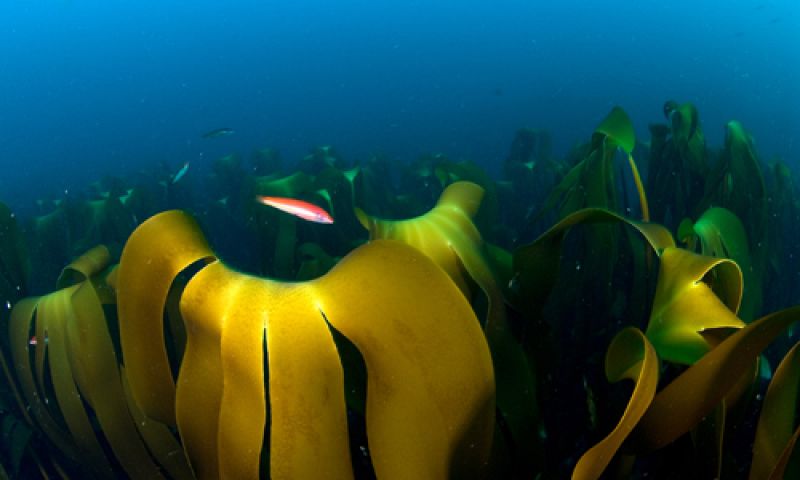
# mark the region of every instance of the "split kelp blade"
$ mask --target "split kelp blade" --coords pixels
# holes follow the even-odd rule
[[[114,469],[100,438],[100,430],[119,466],[132,478],[162,478],[162,471],[157,459],[166,457],[154,445],[143,440],[130,413],[103,304],[109,298],[104,279],[110,258],[107,248],[100,246],[91,250],[65,267],[57,283],[58,290],[42,297],[22,300],[13,311],[9,330],[16,372],[36,422],[55,445],[71,459],[98,475],[113,475]],[[172,454],[176,457],[162,467],[174,478],[190,478],[191,474],[183,456]],[[35,330],[36,345],[30,345],[28,339],[30,330]]]
[[[267,413],[270,420],[270,475],[275,478],[317,478],[322,467],[327,478],[352,478],[341,364],[330,329],[335,328],[359,349],[368,371],[367,428],[370,456],[379,478],[431,478],[465,474],[478,476],[488,456],[493,431],[494,381],[490,356],[479,325],[467,302],[448,277],[420,253],[396,242],[374,242],[352,252],[324,276],[304,283],[284,283],[237,273],[216,260],[201,267],[187,283],[180,301],[188,339],[176,387],[172,382],[166,361],[155,368],[151,360],[126,349],[163,352],[163,337],[151,333],[161,326],[166,289],[154,293],[143,285],[168,285],[181,270],[169,261],[169,253],[194,252],[183,260],[190,263],[209,260],[205,239],[189,215],[172,210],[145,221],[125,247],[117,280],[119,297],[130,309],[120,319],[127,368],[137,367],[144,374],[139,383],[130,382],[135,398],[147,398],[154,411],[169,412],[171,407],[155,405],[175,399],[176,424],[193,467],[199,478],[258,478]],[[145,390],[149,385],[172,394],[156,400]],[[148,319],[132,307],[146,302],[161,306],[147,310]]]

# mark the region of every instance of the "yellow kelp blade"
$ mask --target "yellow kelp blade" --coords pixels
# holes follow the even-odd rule
[[[494,388],[490,354],[478,322],[468,304],[445,275],[420,253],[394,242],[374,242],[353,252],[315,285],[319,296],[319,305],[331,325],[351,340],[362,353],[368,371],[367,402],[367,433],[377,478],[458,478],[477,476],[487,460],[493,428]],[[373,267],[376,263],[382,266],[380,270]],[[394,272],[388,279],[385,272]]]
[[[419,253],[396,242],[377,242],[357,249],[326,275],[311,282],[287,284],[236,273],[217,261],[205,266],[188,281],[180,302],[187,333],[187,343],[177,383],[177,422],[187,453],[199,478],[257,478],[267,413],[263,351],[266,328],[270,419],[270,473],[273,478],[331,478],[352,478],[344,401],[342,368],[326,318],[360,349],[368,368],[367,425],[371,455],[377,472],[382,478],[405,472],[424,472],[407,478],[449,475],[453,456],[473,475],[488,457],[493,421],[493,381],[491,363],[480,327],[465,299],[442,271]],[[179,247],[169,242],[198,242],[196,225],[182,212],[166,212],[147,221],[176,230],[168,238],[155,228],[133,234],[124,252],[147,251],[147,247],[172,251]],[[134,277],[126,277],[121,267],[116,281],[121,297],[123,284],[162,275],[174,277],[179,272],[165,270],[163,266],[143,263]],[[163,305],[163,298],[129,297],[131,303],[153,301]],[[126,365],[144,358],[131,359],[125,349]],[[170,285],[172,278],[161,278],[157,283]],[[146,328],[135,322],[127,330]],[[148,291],[131,288],[128,293]]]
[[[90,282],[83,282],[73,295],[72,301],[76,320],[73,325],[68,327],[73,363],[82,374],[74,376],[88,403],[94,409],[98,423],[120,464],[128,475],[134,478],[158,478],[162,477],[159,469],[153,461],[147,448],[140,439],[126,400],[111,337],[101,303],[96,291]]]
[[[751,368],[760,352],[787,327],[800,318],[800,307],[793,307],[766,316],[738,330],[719,344],[658,393],[628,442],[631,449],[641,452],[656,450],[670,443],[688,431],[715,408],[746,371]]]
[[[724,328],[735,329],[743,327],[744,323],[735,315],[741,299],[742,289],[742,276],[738,266],[730,260],[698,255],[680,248],[667,248],[662,253],[657,286],[650,319],[646,333],[662,360],[691,365],[712,348],[702,334],[703,330]],[[713,288],[703,279],[709,279],[713,284]]]
[[[168,425],[175,425],[175,388],[165,347],[163,331],[163,315],[167,294],[174,278],[183,270],[196,262],[214,257],[197,223],[188,215],[177,210],[152,217],[140,225],[129,238],[123,250],[117,274],[117,289],[120,336],[128,378],[135,399],[145,415]]]
[[[37,304],[41,297],[30,297],[22,300],[15,305],[11,312],[8,333],[15,373],[33,417],[51,441],[73,461],[78,461],[81,453],[67,432],[62,429],[53,417],[48,408],[49,400],[45,404],[45,399],[37,384],[38,376],[34,375],[34,369],[29,360],[29,340],[29,331],[36,315]]]
[[[482,290],[488,302],[484,326],[485,335],[491,348],[497,383],[497,404],[512,433],[520,462],[534,463],[538,419],[535,414],[536,388],[533,370],[519,342],[514,339],[507,325],[504,299],[483,250],[484,246],[480,233],[471,220],[480,207],[484,192],[479,185],[461,180],[448,186],[442,193],[435,207],[425,214],[418,217],[404,220],[384,220],[370,217],[357,209],[357,215],[363,226],[369,230],[371,240],[382,239],[397,240],[413,247],[431,259],[447,273],[468,299],[472,298],[474,283]]]
[[[627,407],[615,429],[605,438],[584,454],[579,460],[573,472],[572,479],[595,479],[599,478],[624,441],[636,425],[649,406],[656,392],[659,371],[658,358],[654,348],[640,330],[632,326],[623,330],[614,337],[606,355],[606,376],[611,383],[626,379],[633,380],[636,384]]]
[[[60,290],[30,302],[18,304],[25,311],[13,318],[12,333],[16,352],[15,357],[21,382],[35,406],[34,415],[47,435],[63,450],[67,432],[61,432],[55,419],[63,418],[71,439],[77,446],[76,453],[69,445],[64,451],[69,455],[79,453],[81,458],[71,457],[97,473],[109,476],[112,472],[110,463],[93,427],[92,413],[120,465],[133,478],[161,478],[160,471],[140,438],[128,409],[119,374],[117,361],[98,290],[103,287],[101,272],[108,264],[111,256],[103,246],[92,249],[63,269],[58,281]],[[28,371],[28,349],[21,350],[20,346],[26,339],[31,320],[35,321],[36,340],[34,356],[36,387]],[[48,398],[50,380],[56,398]]]
[[[482,243],[481,237],[471,218],[478,211],[484,190],[476,184],[462,181],[451,184],[442,193],[435,207],[422,216],[405,220],[385,220],[367,216],[361,209],[356,209],[357,216],[362,225],[370,232],[370,239],[388,239],[401,241],[424,253],[446,271],[468,298],[471,293],[468,281],[458,258],[462,251],[479,248]]]
[[[187,343],[179,377],[176,406],[179,429],[198,478],[257,478],[267,413],[263,351],[265,326],[267,333],[271,430],[270,454],[272,478],[310,478],[324,470],[326,478],[352,478],[343,392],[343,374],[333,339],[308,287],[303,284],[286,284],[233,272],[219,262],[214,262],[196,274],[186,285],[180,307],[187,325]]]
[[[76,382],[85,380],[85,374],[72,355],[75,346],[70,344],[71,339],[68,331],[77,322],[71,298],[80,285],[70,285],[55,292],[35,299],[27,299],[17,304],[11,318],[9,332],[16,371],[26,396],[33,407],[34,417],[51,440],[76,461],[80,461],[97,474],[110,475],[112,470],[93,429]],[[86,256],[75,261],[76,269],[82,269],[81,265],[93,264],[93,259],[107,258],[103,248],[90,251]],[[35,331],[36,345],[29,345],[28,337],[32,322]],[[103,266],[97,264],[85,270],[90,275]],[[30,365],[29,349],[34,349],[34,366]],[[50,379],[55,396],[51,397],[46,379]],[[63,418],[67,431],[60,427],[57,418]]]
[[[789,351],[778,366],[768,388],[759,418],[755,440],[753,447],[754,454],[749,479],[754,480],[770,478],[783,478],[783,471],[776,472],[776,468],[780,466],[785,467],[785,459],[781,459],[782,454],[787,448],[791,449],[800,428],[793,434],[793,427],[796,423],[796,409],[800,384],[800,342]]]
[[[120,374],[127,403],[139,433],[158,462],[168,473],[171,478],[179,480],[188,480],[196,478],[184,454],[183,448],[166,425],[146,417],[134,400],[126,376],[124,367],[120,367]]]
[[[642,219],[645,223],[650,221],[649,206],[646,195],[645,188],[643,184],[637,167],[632,155],[628,153],[628,161],[639,197],[641,210],[642,210]]]

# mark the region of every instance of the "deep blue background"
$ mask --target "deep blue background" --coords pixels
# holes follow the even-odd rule
[[[800,1],[582,1],[539,2],[518,0],[357,1],[353,0],[232,1],[4,0],[0,4],[0,199],[13,207],[28,205],[38,196],[66,189],[80,189],[105,174],[125,174],[165,159],[175,166],[193,159],[193,170],[204,171],[215,157],[234,151],[247,155],[254,147],[279,147],[285,160],[294,161],[318,144],[332,144],[349,159],[359,159],[379,150],[405,162],[424,152],[440,151],[455,159],[470,158],[493,168],[501,163],[516,129],[522,126],[545,128],[552,132],[557,153],[564,153],[573,143],[585,139],[614,104],[622,105],[634,120],[639,135],[646,140],[648,123],[660,120],[664,100],[691,101],[697,105],[711,147],[721,145],[725,121],[738,118],[754,136],[763,159],[781,155],[797,169],[800,165]],[[222,126],[236,129],[235,136],[203,141],[199,134]]]

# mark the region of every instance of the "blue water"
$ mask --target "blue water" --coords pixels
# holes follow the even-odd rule
[[[551,131],[557,155],[586,138],[614,104],[623,106],[633,119],[640,139],[648,140],[647,123],[663,121],[661,110],[666,99],[697,104],[710,147],[721,146],[725,121],[738,118],[753,135],[763,160],[779,154],[797,170],[800,165],[800,2],[793,0],[761,1],[578,1],[539,2],[516,0],[359,1],[349,0],[240,1],[2,0],[0,10],[0,200],[23,210],[39,197],[82,188],[106,174],[126,175],[165,160],[176,167],[189,159],[201,173],[214,158],[235,151],[247,156],[255,147],[278,147],[287,163],[298,159],[315,145],[333,144],[346,159],[357,160],[379,151],[406,162],[425,152],[442,152],[454,159],[472,159],[497,172],[516,130],[524,125]],[[201,133],[223,126],[237,131],[230,137],[202,141]]]

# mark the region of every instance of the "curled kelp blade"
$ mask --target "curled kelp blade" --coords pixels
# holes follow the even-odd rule
[[[44,394],[38,386],[38,378],[35,366],[31,364],[29,350],[29,334],[36,316],[36,308],[41,297],[29,297],[18,302],[11,311],[8,334],[15,376],[20,385],[31,415],[37,424],[54,444],[69,458],[74,461],[78,461],[80,457],[79,450],[69,435],[55,419],[48,407],[49,399],[46,404]]]
[[[128,377],[134,397],[145,415],[168,425],[175,426],[175,387],[170,368],[163,333],[163,315],[167,294],[174,279],[179,273],[196,262],[205,261],[215,257],[197,223],[187,214],[177,211],[171,211],[151,217],[135,230],[124,247],[118,268],[116,289],[117,293],[121,343],[124,354]]]
[[[12,313],[9,331],[16,373],[37,422],[50,439],[74,460],[80,459],[97,474],[111,474],[112,468],[99,442],[81,396],[86,394],[78,387],[86,382],[87,377],[82,365],[72,353],[78,348],[70,343],[75,340],[74,330],[77,326],[73,295],[82,284],[78,283],[69,285],[45,296],[21,301]],[[103,260],[107,252],[101,247],[92,250],[72,263],[65,271],[73,267],[84,270],[91,274],[104,267]],[[35,332],[36,344],[31,346],[28,339],[31,329]],[[30,349],[34,350],[31,363]]]
[[[457,182],[450,185],[444,190],[435,207],[423,215],[412,219],[396,220],[386,220],[369,216],[359,209],[355,210],[360,223],[370,232],[370,239],[389,239],[401,241],[421,251],[443,268],[465,294],[471,296],[470,284],[466,274],[462,269],[458,257],[461,251],[479,249],[482,241],[480,235],[471,218],[478,210],[483,194],[483,189],[477,185],[469,182]]]
[[[85,280],[72,296],[75,319],[74,325],[69,325],[67,334],[70,340],[70,353],[76,368],[75,380],[87,402],[93,409],[99,426],[120,464],[128,475],[134,478],[161,478],[160,469],[150,456],[150,452],[139,436],[128,406],[110,333],[100,299],[92,283]]]
[[[614,107],[594,131],[585,156],[576,164],[569,171],[550,193],[534,219],[551,210],[558,205],[559,216],[564,217],[583,208],[603,208],[616,211],[619,200],[617,193],[617,186],[614,176],[614,160],[618,147],[626,153],[639,196],[643,217],[649,218],[647,202],[644,187],[639,177],[635,163],[631,155],[636,143],[635,133],[631,120],[621,107]],[[601,228],[596,231],[602,236],[608,236],[606,229]]]
[[[614,147],[618,147],[625,151],[626,154],[631,154],[635,146],[636,141],[635,132],[631,120],[625,111],[620,106],[615,106],[602,122],[596,128],[593,134],[592,139],[593,144],[597,146],[601,143],[613,143]]]
[[[716,207],[707,210],[694,224],[693,229],[701,240],[702,254],[722,258],[729,258],[738,264],[743,273],[743,297],[739,315],[745,321],[752,320],[759,312],[762,300],[761,275],[755,268],[751,259],[748,237],[743,225],[736,215],[724,208]]]
[[[331,325],[351,340],[362,353],[368,371],[367,420],[368,440],[377,476],[381,478],[440,478],[478,475],[487,457],[493,428],[494,388],[490,355],[480,327],[468,304],[446,276],[420,253],[396,242],[376,241],[353,252],[314,286],[320,297],[319,305]],[[392,273],[407,269],[409,274],[387,280],[382,271],[371,267],[377,261]],[[401,383],[390,382],[391,378],[404,378]]]
[[[692,364],[710,350],[712,346],[703,334],[706,330],[729,329],[740,329],[744,324],[735,314],[740,303],[742,288],[741,270],[731,260],[699,255],[679,248],[666,248],[662,253],[658,280],[649,323],[646,333],[662,359],[685,364]]]
[[[683,373],[658,393],[628,442],[630,449],[639,452],[652,451],[667,445],[688,431],[717,406],[741,377],[751,368],[757,357],[766,346],[789,326],[800,318],[800,307],[793,307],[766,316],[736,331],[703,356]]]
[[[113,469],[107,453],[112,452],[118,465],[132,478],[161,478],[161,470],[151,456],[152,446],[148,449],[138,433],[125,396],[101,295],[103,284],[102,274],[109,262],[110,256],[106,247],[100,246],[90,250],[64,268],[58,282],[60,288],[54,292],[39,298],[21,302],[11,326],[12,345],[24,345],[28,348],[14,347],[18,377],[32,405],[34,417],[50,439],[74,460],[78,461],[97,474],[112,475]],[[30,328],[35,329],[37,342],[33,346],[26,341]],[[32,366],[29,362],[29,349],[34,349]],[[103,447],[100,439],[101,431],[109,450]]]
[[[797,403],[800,387],[800,342],[786,354],[777,368],[768,388],[762,407],[753,448],[753,457],[749,478],[753,480],[771,478],[784,478],[784,472],[800,431],[800,428],[795,429],[797,414]],[[796,475],[798,466],[794,465],[795,470],[791,475]],[[787,473],[786,478],[795,478]]]
[[[237,273],[216,260],[200,269],[186,284],[181,300],[181,314],[186,324],[187,342],[177,383],[176,414],[178,428],[192,466],[199,477],[257,478],[269,398],[271,476],[277,478],[317,478],[322,467],[327,478],[352,478],[348,446],[342,368],[328,322],[357,346],[366,361],[368,374],[367,415],[368,440],[375,470],[381,478],[447,477],[451,471],[476,474],[487,459],[493,424],[493,379],[491,362],[479,325],[463,296],[442,272],[420,253],[396,242],[374,242],[351,253],[322,278],[304,283],[283,283]],[[155,227],[134,234],[123,252],[143,251],[147,245],[173,252],[177,244],[197,235],[196,226],[182,212],[167,212],[147,221],[177,230],[165,237]],[[175,276],[178,272],[142,262],[138,276],[129,277],[121,267],[116,281],[121,301],[125,282],[143,281],[157,275]],[[163,305],[163,299],[149,299],[147,290],[128,289],[130,302],[152,301]],[[129,356],[123,342],[126,363],[148,360]],[[265,342],[268,372],[263,371]],[[169,285],[171,277],[158,282]]]
[[[634,327],[629,327],[618,333],[612,341],[607,352],[605,366],[607,379],[611,382],[617,382],[623,379],[630,379],[636,383],[626,410],[614,430],[600,442],[581,456],[573,472],[572,479],[598,479],[648,408],[656,392],[659,370],[658,359],[655,350],[642,332]]]
[[[659,256],[666,247],[674,247],[674,241],[668,230],[657,224],[634,221],[608,210],[596,208],[587,208],[570,214],[537,238],[534,242],[514,250],[512,270],[516,294],[509,299],[519,310],[528,313],[541,308],[554,287],[557,277],[563,240],[570,229],[577,225],[601,223],[620,223],[631,227],[641,234]]]
[[[484,250],[483,239],[471,219],[480,209],[483,192],[481,187],[471,182],[459,181],[447,186],[434,207],[422,216],[403,220],[385,220],[367,216],[363,211],[357,210],[358,219],[370,233],[370,240],[385,239],[397,240],[413,247],[432,260],[444,270],[468,298],[472,298],[473,286],[477,285],[483,291],[488,303],[484,324],[484,331],[492,353],[497,383],[497,404],[510,430],[520,462],[529,463],[536,458],[538,419],[536,404],[536,380],[533,373],[534,369],[520,344],[512,335],[507,324],[504,299]]]

